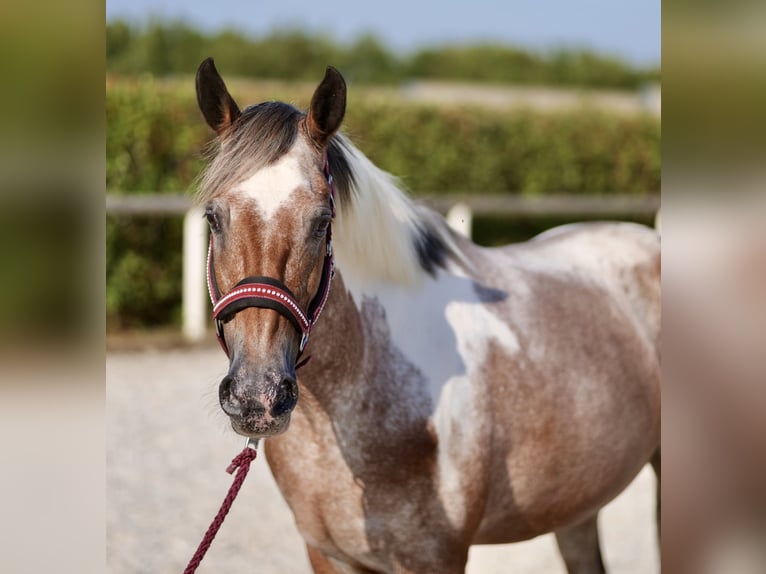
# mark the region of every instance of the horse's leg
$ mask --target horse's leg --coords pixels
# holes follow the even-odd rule
[[[656,476],[656,513],[657,535],[659,540],[661,533],[661,450],[658,446],[650,461]]]
[[[312,546],[307,544],[308,555],[314,574],[338,574],[338,572],[331,563],[327,556],[324,553]]]
[[[569,574],[605,574],[599,543],[599,538],[597,524],[597,513],[591,517],[575,525],[556,531],[555,535],[559,549]]]
[[[310,563],[312,567],[314,574],[343,574],[348,572],[352,572],[356,574],[372,574],[372,571],[364,568],[357,567],[347,564],[341,564],[340,569],[336,567],[337,561],[334,565],[333,560],[320,550],[312,546],[307,544],[307,549]]]

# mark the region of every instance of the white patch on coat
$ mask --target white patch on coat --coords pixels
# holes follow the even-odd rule
[[[266,222],[270,219],[284,206],[288,205],[293,194],[302,184],[307,184],[307,180],[301,167],[297,151],[295,146],[291,151],[280,158],[277,162],[262,169],[237,186],[238,191],[254,201],[260,214]]]
[[[431,419],[440,446],[438,459],[440,496],[447,516],[455,528],[461,527],[465,519],[465,491],[462,482],[466,461],[473,455],[477,441],[486,430],[480,415],[486,389],[480,371],[487,358],[491,343],[497,344],[509,354],[515,354],[521,349],[518,339],[509,326],[496,316],[492,308],[480,300],[471,279],[454,272],[440,272],[435,279],[427,279],[418,288],[385,284],[373,290],[370,285],[364,296],[376,298],[383,308],[392,340],[408,362],[415,366],[425,378],[431,400],[430,412],[420,414]]]
[[[385,283],[367,285],[363,293],[350,291],[358,307],[364,297],[375,298],[383,307],[392,339],[406,359],[420,371],[429,382],[433,403],[437,403],[444,384],[455,377],[472,373],[484,363],[490,342],[496,342],[511,355],[520,349],[518,339],[507,324],[497,317],[490,306],[481,301],[474,288],[474,280],[454,270],[440,271],[435,278],[429,278],[417,286],[403,286]],[[343,268],[344,283],[347,274]]]
[[[454,443],[453,426],[459,427],[460,431],[458,452],[470,452],[471,446],[478,444],[487,430],[484,426],[490,423],[483,416],[486,388],[480,370],[486,363],[491,342],[500,346],[507,354],[512,355],[520,351],[520,341],[507,324],[497,317],[490,308],[481,303],[471,303],[457,300],[448,304],[445,310],[446,318],[457,338],[457,352],[466,366],[467,374],[450,378],[441,386],[436,407],[432,416],[439,441]],[[448,456],[440,456],[438,461],[440,482],[440,496],[445,512],[453,526],[460,528],[466,521],[466,509],[464,476],[467,462]]]

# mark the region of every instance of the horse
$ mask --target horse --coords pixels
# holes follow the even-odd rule
[[[336,68],[328,67],[305,112],[283,102],[262,102],[240,110],[210,57],[201,64],[195,77],[198,103],[207,124],[217,133],[213,154],[200,177],[197,198],[210,225],[208,279],[219,341],[229,357],[229,369],[218,388],[220,405],[237,434],[264,441],[267,462],[304,540],[315,573],[463,573],[470,545],[518,542],[552,531],[569,574],[604,573],[597,526],[598,511],[623,490],[648,461],[659,461],[660,417],[659,336],[660,331],[659,238],[652,229],[632,223],[578,223],[554,228],[526,242],[495,248],[481,247],[451,230],[440,215],[411,200],[394,177],[377,167],[339,130],[346,111],[346,83]]]

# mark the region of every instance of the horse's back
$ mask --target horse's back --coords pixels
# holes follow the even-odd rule
[[[555,290],[554,298],[567,297],[587,286],[622,305],[639,327],[649,343],[657,347],[659,342],[661,297],[660,280],[660,238],[656,231],[640,224],[621,222],[593,222],[568,224],[553,228],[538,235],[527,241],[496,248],[486,249],[467,244],[462,246],[469,251],[468,259],[478,263],[473,274],[477,283],[509,291],[509,300],[523,300],[527,303],[526,291],[533,291],[538,300]]]
[[[641,324],[650,340],[656,345],[659,339],[660,325],[660,241],[658,233],[649,227],[633,223],[599,222],[573,224],[557,227],[538,235],[526,244],[530,249],[551,262],[606,285],[614,296],[626,301],[636,320]]]

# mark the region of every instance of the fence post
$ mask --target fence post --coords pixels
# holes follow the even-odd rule
[[[446,218],[448,223],[451,228],[466,237],[471,238],[472,230],[472,210],[467,204],[460,202],[454,205],[447,213]]]
[[[207,309],[207,295],[205,279],[207,227],[201,208],[195,207],[185,212],[183,224],[183,279],[182,302],[182,330],[184,338],[191,342],[197,342],[203,339],[206,331]]]

